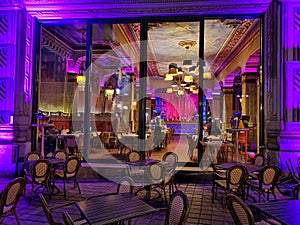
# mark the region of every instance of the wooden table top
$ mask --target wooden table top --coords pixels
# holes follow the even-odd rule
[[[89,224],[96,225],[109,224],[118,222],[126,220],[148,214],[153,213],[159,211],[140,199],[136,196],[130,195],[114,194],[116,195],[111,195],[92,198],[88,200],[77,202],[76,205],[85,217]]]
[[[298,225],[299,223],[299,217],[298,213],[300,212],[300,200],[285,200],[281,201],[274,202],[256,203],[251,205],[258,210],[264,213],[283,224],[294,225]]]

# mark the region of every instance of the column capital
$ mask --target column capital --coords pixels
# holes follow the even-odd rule
[[[233,94],[234,92],[234,88],[229,86],[223,86],[222,89],[223,94]]]

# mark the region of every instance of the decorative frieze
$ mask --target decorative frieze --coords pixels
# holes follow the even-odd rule
[[[0,108],[1,112],[8,111],[11,113],[14,111],[14,79],[9,77],[0,77]],[[6,122],[8,122],[7,120]]]
[[[13,48],[14,46],[10,44],[3,44],[5,45],[0,45],[0,78],[3,77],[14,77],[14,70],[13,66],[16,64],[11,62],[14,58],[14,53]]]

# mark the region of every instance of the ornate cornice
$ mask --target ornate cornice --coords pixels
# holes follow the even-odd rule
[[[42,33],[43,31],[42,40],[42,45],[47,48],[51,51],[63,57],[67,57],[69,58],[73,55],[73,51],[71,47],[70,47],[65,43],[60,40],[48,31],[47,30],[43,28]]]
[[[63,1],[57,0],[25,0],[25,6],[29,13],[41,19],[46,18],[55,18],[59,19],[63,16],[69,18],[95,18],[99,17],[104,18],[129,18],[147,16],[147,17],[160,16],[183,16],[190,15],[194,16],[201,15],[240,14],[258,14],[266,11],[271,1],[272,0],[236,1],[238,0],[228,1],[213,0],[207,1],[168,0],[163,1],[155,0],[142,0],[100,1],[84,0],[86,1],[68,0]]]
[[[231,52],[232,53],[234,48],[236,48],[241,41],[242,38],[251,26],[253,24],[254,20],[252,19],[246,19],[248,20],[244,20],[242,24],[237,26],[236,29],[234,29],[227,41],[228,42],[225,42],[222,48],[217,55],[212,65],[211,66],[211,72],[214,73],[218,73],[218,71],[217,71],[220,67],[223,62],[224,64],[225,59],[229,59],[228,58]]]

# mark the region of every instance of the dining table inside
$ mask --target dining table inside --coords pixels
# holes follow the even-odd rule
[[[299,216],[298,214],[300,210],[300,200],[284,200],[280,201],[270,202],[259,203],[255,203],[251,206],[261,214],[273,219],[284,225],[299,225]]]
[[[154,213],[158,211],[158,210],[137,197],[133,195],[127,194],[114,194],[110,195],[99,196],[75,203],[77,207],[90,225],[97,225],[112,224],[117,223],[128,220],[148,214]]]

